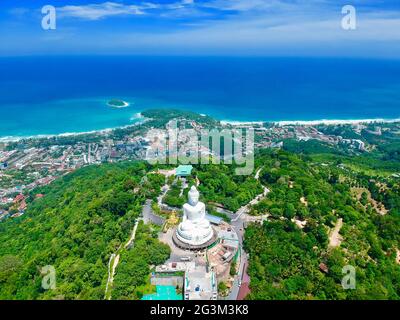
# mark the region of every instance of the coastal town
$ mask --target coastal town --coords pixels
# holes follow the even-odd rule
[[[78,137],[76,144],[68,145],[54,145],[47,147],[40,147],[30,146],[29,142],[11,150],[7,150],[7,143],[0,147],[0,205],[3,209],[0,213],[0,220],[10,216],[17,217],[23,214],[27,204],[22,200],[25,194],[38,187],[47,185],[59,177],[74,171],[84,166],[133,159],[138,159],[144,154],[140,154],[145,150],[146,142],[142,137],[128,137],[122,141],[104,140],[94,143],[86,143],[80,142]],[[10,210],[3,210],[6,206]]]
[[[161,118],[157,117],[158,111],[146,114],[149,119],[132,127],[87,135],[59,136],[2,141],[0,152],[0,223],[28,216],[35,208],[52,197],[47,184],[57,184],[57,180],[82,168],[95,169],[124,165],[142,165],[137,181],[129,179],[121,183],[127,195],[110,193],[110,201],[118,211],[120,201],[132,202],[137,195],[135,211],[126,214],[131,224],[119,245],[114,244],[103,258],[108,274],[103,274],[105,285],[102,289],[101,298],[108,300],[123,298],[147,300],[243,300],[254,294],[251,265],[252,253],[248,238],[257,228],[268,227],[268,222],[281,223],[298,231],[318,229],[318,239],[328,242],[328,250],[338,248],[344,240],[342,233],[347,222],[341,218],[325,227],[316,225],[311,216],[305,217],[302,212],[315,205],[315,197],[297,192],[300,181],[288,175],[274,176],[274,172],[282,165],[288,165],[286,152],[298,151],[305,160],[310,150],[316,153],[321,150],[328,155],[323,161],[310,162],[306,172],[335,172],[327,178],[334,184],[340,179],[348,186],[353,200],[363,205],[363,210],[373,210],[383,218],[389,213],[389,205],[366,187],[373,189],[397,184],[400,174],[393,171],[383,177],[376,177],[360,184],[365,178],[349,165],[339,161],[330,161],[328,152],[354,157],[374,156],[383,150],[379,142],[399,139],[400,126],[399,122],[310,124],[288,123],[222,123],[201,115],[172,111]],[[188,153],[202,153],[213,157],[218,156],[211,147],[199,150],[199,143],[179,136],[168,139],[170,144],[177,144],[177,150],[166,148],[162,128],[177,130],[189,129],[198,134],[213,127],[226,132],[253,130],[255,161],[251,174],[242,178],[234,175],[235,168],[226,166],[203,166],[195,164],[169,163],[152,165],[151,160],[177,156],[181,146]],[[125,267],[126,261],[138,245],[144,245],[143,232],[157,243],[153,250],[165,250],[165,258],[149,264],[148,275],[141,280],[143,284],[127,294],[120,287],[130,286]],[[326,275],[330,274],[330,265],[323,259],[319,259],[313,270]],[[284,205],[278,195],[283,190],[292,193],[292,203]],[[336,210],[323,210],[330,213],[333,222],[336,217]],[[260,154],[267,161],[259,161]],[[272,160],[275,155],[283,160]],[[135,160],[147,160],[136,164]],[[84,238],[84,232],[76,236]],[[149,149],[158,151],[150,154]],[[101,221],[100,215],[94,222]],[[385,150],[387,157],[391,150]]]
[[[343,317],[348,306],[360,317],[372,308],[387,313],[400,296],[400,0],[339,2],[332,0],[66,0],[52,1],[2,0],[0,16],[0,112],[0,304],[15,317],[18,312],[44,314],[78,314],[77,307],[115,317],[125,306],[128,316],[141,319],[269,316],[276,310],[278,315]],[[315,311],[316,302],[324,307],[322,312]]]
[[[156,143],[158,138],[150,129],[169,127],[173,121],[178,123],[180,128],[193,129],[198,133],[212,124],[219,129],[254,129],[255,139],[255,148],[283,148],[290,145],[290,141],[303,142],[313,141],[327,148],[334,148],[348,154],[360,154],[374,150],[381,139],[400,134],[400,122],[330,122],[326,123],[320,122],[301,123],[295,122],[269,123],[258,122],[236,123],[212,122],[211,118],[192,114],[173,112],[170,117],[166,116],[162,120],[153,118],[128,128],[119,130],[117,135],[114,131],[102,132],[69,136],[56,136],[24,139],[2,140],[0,144],[0,221],[10,217],[17,217],[24,214],[27,204],[25,200],[31,190],[48,184],[60,177],[85,166],[131,160],[146,159],[146,150],[152,145]],[[199,145],[194,143],[187,152],[199,152]],[[186,141],[178,141],[178,146],[183,143]]]

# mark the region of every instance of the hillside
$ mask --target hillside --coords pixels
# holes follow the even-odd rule
[[[265,185],[271,191],[265,199],[252,206],[250,214],[254,216],[269,215],[264,225],[250,224],[245,232],[245,248],[249,255],[250,294],[247,299],[400,299],[400,267],[396,262],[396,252],[400,246],[400,182],[389,173],[399,171],[398,164],[374,158],[361,160],[335,154],[296,154],[286,151],[266,149],[257,151],[255,162],[257,177],[235,176],[234,166],[218,165],[195,166],[193,174],[199,178],[202,197],[211,211],[216,204],[235,211],[259,194]],[[166,181],[162,175],[148,173],[156,169],[143,162],[124,162],[119,164],[107,164],[86,167],[57,180],[46,187],[35,189],[28,197],[28,209],[23,216],[0,223],[0,299],[103,299],[108,275],[109,257],[125,244],[146,198],[156,199]],[[148,282],[150,266],[162,263],[169,255],[169,248],[157,241],[157,231],[140,222],[134,247],[130,249],[123,248],[114,281],[112,292],[112,299],[137,299],[150,289]],[[347,264],[356,268],[356,290],[344,290],[341,285],[342,269]],[[42,290],[41,268],[49,265],[56,269],[56,290]],[[171,191],[168,195],[175,202],[186,201],[186,192],[180,197]],[[45,195],[41,199],[34,196],[39,193]],[[194,183],[193,177],[187,182]]]
[[[130,163],[86,167],[62,178],[44,188],[35,190],[35,192],[44,194],[43,198],[34,200],[33,193],[27,211],[24,216],[0,224],[0,299],[103,299],[107,277],[107,265],[111,253],[127,240],[146,196],[151,197],[159,192],[161,179],[147,179],[145,184],[141,184],[141,179],[147,168],[144,163]],[[56,290],[44,291],[41,287],[42,278],[40,274],[41,268],[48,265],[54,266],[56,273]]]
[[[268,197],[253,208],[252,215],[268,214],[270,219],[262,225],[252,225],[246,231],[245,247],[250,256],[249,274],[251,278],[250,287],[252,291],[247,299],[400,299],[400,267],[396,262],[396,251],[400,243],[400,209],[399,183],[391,179],[378,176],[369,176],[362,172],[355,172],[337,165],[337,161],[329,163],[314,162],[311,157],[280,152],[263,152],[258,159],[258,163],[262,163],[264,168],[260,176],[261,181],[272,190]],[[390,211],[383,216],[369,201],[367,196],[357,198],[352,191],[353,186],[362,186],[367,190]],[[344,290],[341,285],[343,276],[342,268],[347,265],[354,266],[356,273],[356,290]],[[376,188],[380,185],[386,185],[386,188]]]

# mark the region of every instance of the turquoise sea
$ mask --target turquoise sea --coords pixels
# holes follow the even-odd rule
[[[252,121],[343,119],[400,118],[400,61],[394,60],[291,58],[235,58],[211,57],[131,57],[110,56],[106,57],[34,57],[0,58],[0,137],[29,136],[91,131],[128,125],[137,122],[140,111],[151,108],[181,108],[211,115],[221,120]],[[109,107],[107,101],[115,98],[129,101],[130,107],[117,109]]]

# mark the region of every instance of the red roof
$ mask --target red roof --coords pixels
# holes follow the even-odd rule
[[[241,288],[240,286],[239,293],[237,299],[238,300],[244,300],[245,298],[251,291],[249,287],[249,284],[247,283],[242,283]]]
[[[238,297],[237,299],[240,300],[244,300],[245,298],[251,291],[249,287],[250,280],[250,276],[247,273],[248,263],[245,263],[244,268],[243,266],[242,282],[241,286],[239,290]]]
[[[18,209],[21,211],[25,210],[27,206],[26,202],[24,202],[26,201],[22,202]]]
[[[327,265],[321,262],[319,266],[320,270],[324,272],[324,273],[328,273],[329,271],[329,269]]]
[[[18,194],[14,200],[14,204],[15,203],[19,202],[25,199],[24,195],[23,194],[19,194],[19,196]]]

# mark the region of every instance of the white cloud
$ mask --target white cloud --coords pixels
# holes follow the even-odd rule
[[[392,18],[384,14],[365,15],[360,19],[357,30],[349,31],[341,29],[341,13],[339,12],[332,17],[325,17],[318,19],[310,19],[306,16],[292,16],[293,20],[283,21],[281,16],[266,16],[250,20],[243,20],[239,19],[219,21],[209,25],[204,24],[191,30],[181,30],[171,33],[162,33],[142,35],[138,33],[121,35],[114,43],[129,52],[144,50],[143,53],[164,50],[162,51],[174,53],[191,52],[198,54],[245,54],[274,55],[359,56],[398,56],[399,52],[400,35],[397,31],[400,27],[400,19]],[[394,49],[389,52],[387,48]]]
[[[71,28],[71,34],[64,34],[66,39],[53,48],[62,52],[78,48],[81,52],[130,53],[217,54],[301,55],[373,56],[400,56],[400,9],[383,10],[359,9],[357,30],[347,32],[341,28],[341,6],[333,6],[330,0],[300,0],[289,2],[282,0],[177,0],[173,3],[165,4],[158,0],[147,0],[152,2],[143,2],[137,5],[132,5],[126,0],[125,4],[110,2],[58,8],[58,12],[64,16],[85,19],[96,20],[112,16],[125,15],[151,14],[154,19],[166,18],[176,19],[176,23],[155,26],[150,23],[137,30],[129,28],[121,32],[101,30],[97,32],[81,30],[75,21],[70,24],[66,23],[63,29],[57,32],[65,32],[67,26]],[[113,39],[113,44],[101,40],[111,35]],[[182,17],[194,18],[178,20]],[[215,19],[214,10],[219,18]]]
[[[144,13],[140,7],[135,5],[125,5],[118,3],[108,2],[104,2],[106,3],[99,4],[79,5],[81,6],[73,5],[68,5],[63,7],[57,8],[57,13],[62,17],[73,17],[77,18],[93,20],[97,20],[106,17],[118,15],[138,15]]]
[[[57,11],[61,17],[71,17],[92,20],[97,20],[113,16],[128,15],[142,15],[147,13],[152,10],[157,9],[174,10],[183,9],[194,5],[194,0],[182,0],[178,2],[170,4],[161,4],[149,2],[143,2],[139,5],[126,4],[111,2],[106,2],[97,4],[77,5],[68,5],[57,8]]]
[[[278,3],[280,4],[282,2],[273,0],[269,1],[261,0],[213,0],[213,1],[202,3],[198,3],[199,6],[216,9],[221,10],[246,11],[260,9],[264,9],[272,7]]]

